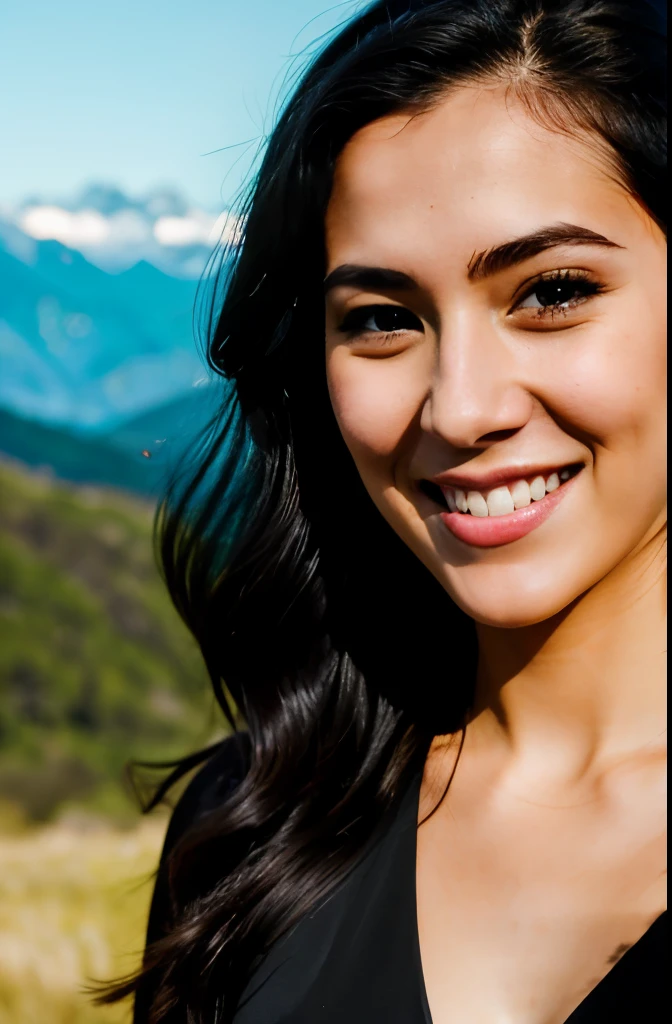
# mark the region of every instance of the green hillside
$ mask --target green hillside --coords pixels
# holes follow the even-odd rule
[[[151,544],[152,506],[114,492],[59,483],[0,463],[0,801],[15,803],[34,820],[45,820],[72,803],[119,815],[129,814],[132,806],[121,785],[124,765],[130,757],[164,759],[184,754],[210,740],[220,723],[194,643],[174,611],[154,565]]]

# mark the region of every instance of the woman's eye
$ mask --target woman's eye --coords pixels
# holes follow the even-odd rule
[[[576,271],[557,271],[539,279],[530,287],[522,300],[517,303],[515,310],[525,309],[534,311],[540,319],[549,316],[553,317],[557,313],[564,314],[602,290],[602,286],[597,282]]]
[[[367,333],[374,334],[390,334],[403,331],[422,331],[423,327],[420,319],[405,308],[400,306],[387,304],[381,305],[358,307],[349,311],[344,318],[338,329],[342,332],[354,335]]]

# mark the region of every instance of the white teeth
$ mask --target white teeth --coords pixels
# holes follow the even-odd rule
[[[546,483],[543,477],[539,476],[534,478],[530,485],[530,496],[533,501],[538,501],[544,498],[546,493]]]
[[[526,507],[531,503],[530,487],[526,480],[519,480],[511,487],[511,494],[515,510]]]
[[[487,508],[489,516],[501,516],[514,512],[514,502],[510,491],[507,486],[501,486],[490,491],[487,496]]]
[[[467,497],[467,502],[468,508],[472,515],[476,517],[488,517],[488,506],[485,499],[481,493],[477,491],[469,491]]]
[[[532,501],[540,501],[549,493],[555,490],[571,476],[571,471],[566,469],[550,474],[547,479],[537,475],[530,484],[524,478],[508,486],[497,487],[488,492],[487,496],[476,490],[465,491],[458,488],[446,487],[442,489],[450,513],[457,511],[464,514],[470,512],[472,516],[481,518],[489,516],[494,517],[510,514],[517,510],[529,506]]]

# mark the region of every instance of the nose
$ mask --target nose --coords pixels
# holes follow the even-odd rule
[[[422,411],[421,428],[446,441],[456,448],[486,448],[499,441],[514,435],[525,426],[533,412],[534,400],[521,378],[520,368],[514,353],[492,327],[481,324],[479,329],[464,324],[443,330],[439,342],[433,382]]]

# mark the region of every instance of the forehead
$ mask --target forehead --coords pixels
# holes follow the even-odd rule
[[[326,221],[328,264],[368,259],[431,263],[439,256],[444,262],[452,253],[467,261],[472,252],[551,223],[562,222],[580,224],[612,237],[622,223],[624,209],[636,205],[612,178],[605,158],[596,145],[542,127],[504,87],[460,87],[427,112],[396,114],[367,125],[353,136],[338,160]]]

